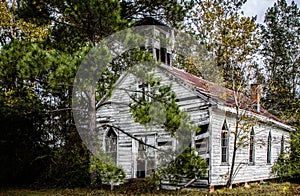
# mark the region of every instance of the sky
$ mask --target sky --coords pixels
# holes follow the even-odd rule
[[[247,0],[247,1],[243,6],[242,8],[246,16],[253,16],[257,15],[257,22],[259,23],[263,23],[264,19],[264,16],[268,8],[268,7],[272,7],[277,0]],[[294,0],[297,4],[299,9],[300,5],[300,0]],[[286,0],[289,6],[292,1],[292,0],[291,0]]]

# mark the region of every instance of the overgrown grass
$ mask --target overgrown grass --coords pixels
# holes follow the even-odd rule
[[[282,183],[272,183],[266,182],[262,184],[256,183],[251,183],[247,189],[244,185],[238,186],[232,189],[224,188],[217,190],[212,194],[215,195],[264,195],[299,195],[300,193],[300,185],[298,184],[292,184],[288,182]]]
[[[161,190],[157,190],[153,188],[149,187],[142,183],[136,183],[121,187],[117,187],[114,191],[110,191],[107,187],[103,187],[100,189],[83,188],[65,189],[41,189],[37,190],[29,189],[0,189],[0,196],[21,196],[25,195],[32,196],[50,196],[54,195],[59,196],[83,196],[105,195],[109,196],[116,195],[155,195],[184,195],[188,196],[201,195],[214,195],[212,196],[221,195],[280,195],[300,195],[300,184],[292,184],[287,182],[285,183],[267,183],[263,184],[255,183],[250,184],[250,188],[246,188],[243,186],[238,186],[232,189],[222,188],[218,189],[214,192],[210,194],[204,191],[200,192],[196,190],[167,191]]]

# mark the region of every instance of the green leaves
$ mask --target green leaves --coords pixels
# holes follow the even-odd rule
[[[42,50],[38,45],[15,40],[9,44],[2,47],[0,53],[0,117],[1,126],[0,137],[4,143],[1,143],[1,154],[5,156],[1,160],[1,168],[6,168],[6,172],[1,172],[1,176],[0,181],[12,181],[18,178],[25,179],[30,182],[37,178],[39,174],[43,169],[45,162],[41,159],[36,160],[36,157],[43,157],[44,153],[48,151],[49,147],[47,144],[48,133],[45,128],[44,120],[46,115],[43,111],[45,110],[42,99],[41,86],[45,80],[45,73],[49,65],[47,62],[49,60],[47,52]]]
[[[14,40],[25,40],[33,42],[39,42],[47,38],[49,35],[50,26],[48,25],[37,25],[33,23],[23,19],[19,18],[15,11],[17,8],[15,4],[15,2],[3,1],[1,2],[0,3],[0,25],[1,29],[0,34],[0,41],[1,45],[4,45]]]
[[[299,164],[300,160],[300,156],[299,127],[300,123],[299,119],[300,113],[299,109],[300,104],[299,97],[299,87],[300,83],[299,79],[300,73],[300,58],[299,54],[300,44],[300,12],[294,0],[289,6],[285,0],[278,0],[272,7],[268,9],[265,18],[265,26],[262,26],[262,43],[263,47],[262,52],[264,58],[266,77],[266,84],[265,91],[266,95],[263,100],[263,104],[273,113],[279,116],[287,122],[296,127],[297,131],[291,134],[291,149],[287,152],[291,153],[289,155],[285,154],[280,155],[276,163],[272,169],[273,173],[277,174],[280,178],[286,178],[295,180],[299,180],[300,172],[300,168]]]
[[[190,133],[197,130],[196,126],[191,124],[189,116],[186,112],[182,111],[176,101],[176,97],[175,93],[171,91],[171,86],[160,86],[157,91],[149,91],[144,95],[151,99],[150,101],[146,99],[142,96],[138,97],[137,94],[130,95],[134,101],[130,105],[130,110],[135,121],[147,126],[157,126],[163,128],[173,136],[176,136],[176,132],[184,131]],[[157,86],[155,85],[149,87],[154,88]]]
[[[272,168],[272,172],[282,179],[288,179],[292,180],[296,182],[299,181],[300,175],[300,136],[299,129],[294,133],[292,133],[291,138],[291,149],[284,149],[289,153],[284,153],[280,155],[278,159]]]
[[[262,42],[263,48],[261,53],[264,57],[266,76],[266,86],[265,88],[266,96],[263,103],[271,111],[279,116],[282,116],[285,120],[294,119],[290,114],[292,107],[299,107],[299,90],[298,88],[300,84],[299,78],[300,74],[299,70],[300,68],[299,56],[300,28],[300,11],[294,1],[288,6],[285,0],[278,0],[273,7],[269,8],[265,16],[265,22],[266,26],[262,26]],[[284,117],[288,115],[288,119]]]
[[[212,0],[205,0],[207,1],[202,1],[196,4],[195,8],[191,11],[189,16],[192,22],[188,23],[188,30],[194,33],[198,38],[202,42],[207,46],[208,50],[213,53],[213,60],[215,65],[222,69],[223,73],[224,81],[226,81],[226,86],[231,88],[231,89],[242,84],[242,81],[250,77],[245,73],[249,72],[249,66],[252,62],[251,61],[259,45],[259,34],[257,25],[255,23],[255,18],[250,18],[242,15],[240,11],[241,6],[246,2],[244,1],[236,1],[228,0],[224,1]]]
[[[156,179],[164,180],[168,180],[174,183],[180,183],[184,178],[193,179],[199,179],[207,174],[207,169],[208,167],[206,161],[201,158],[201,157],[197,155],[195,150],[191,148],[187,149],[180,155],[175,159],[165,166],[157,170],[155,174],[156,175]]]
[[[94,156],[91,156],[90,161],[90,172],[93,176],[92,181],[91,183],[96,186],[100,184],[97,183],[105,183],[110,184],[113,186],[115,184],[124,182],[126,175],[122,167],[115,166],[114,164],[110,164],[106,162],[101,161],[100,159]]]

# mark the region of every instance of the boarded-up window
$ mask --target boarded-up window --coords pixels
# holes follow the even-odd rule
[[[271,139],[272,139],[271,135],[271,131],[270,131],[268,136],[267,145],[267,163],[271,163],[271,146],[272,148],[271,141],[272,143]]]
[[[228,154],[229,150],[228,152],[229,144],[229,134],[227,124],[225,120],[221,131],[221,162],[224,163],[228,163]]]
[[[111,128],[107,133],[105,139],[105,150],[108,155],[110,156],[115,164],[117,160],[117,136],[113,129]]]
[[[250,142],[249,147],[249,161],[250,163],[254,163],[255,155],[254,139],[254,130],[253,127],[250,133],[250,137],[249,144]]]

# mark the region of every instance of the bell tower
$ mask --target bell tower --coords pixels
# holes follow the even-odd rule
[[[148,29],[150,33],[146,41],[144,49],[152,53],[152,54],[155,59],[163,64],[170,66],[172,65],[172,57],[171,59],[172,51],[172,47],[174,44],[174,32],[171,28],[155,19],[151,17],[145,17],[145,18],[137,22],[136,26],[140,26],[149,25],[150,30]]]

